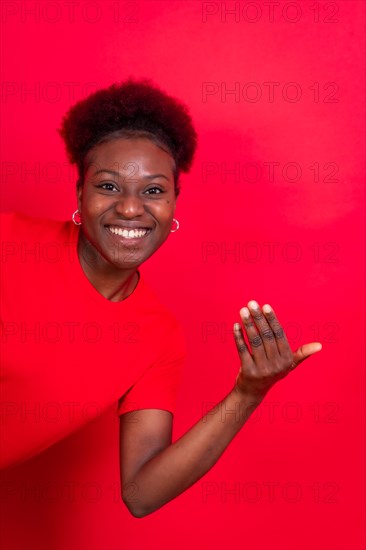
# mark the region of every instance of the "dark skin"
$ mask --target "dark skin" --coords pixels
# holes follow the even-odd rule
[[[153,512],[177,496],[201,478],[215,463],[274,384],[286,376],[303,361],[321,349],[319,342],[306,343],[293,352],[273,309],[267,303],[261,307],[253,300],[240,310],[241,323],[234,323],[234,338],[240,361],[240,367],[233,388],[228,395],[179,439],[172,444],[172,415],[168,411],[153,409],[140,410],[126,413],[120,417],[120,461],[122,497],[130,512],[136,517],[143,517]],[[88,154],[86,161],[90,163],[85,176],[84,185],[78,189],[78,205],[82,221],[78,251],[81,264],[87,277],[99,292],[109,300],[117,301],[126,298],[136,287],[138,266],[155,252],[169,236],[176,204],[174,181],[174,161],[169,153],[145,138],[118,139],[95,146]],[[150,229],[147,234],[130,241],[120,235],[111,234],[108,227],[120,228],[134,225],[142,230]]]
[[[94,287],[109,300],[119,301],[127,297],[135,289],[138,279],[137,268],[160,247],[170,234],[176,203],[174,180],[174,161],[170,154],[147,139],[117,139],[99,144],[89,151],[85,161],[87,167],[83,185],[79,186],[77,196],[82,223],[78,245],[78,253],[83,270]],[[144,229],[149,231],[144,237],[130,240],[110,232],[109,227],[129,230],[136,229]]]

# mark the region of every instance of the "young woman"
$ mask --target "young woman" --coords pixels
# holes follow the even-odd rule
[[[78,167],[77,208],[69,222],[56,222],[17,214],[5,215],[3,220],[2,319],[3,365],[2,466],[13,466],[41,452],[84,425],[92,404],[101,412],[118,400],[120,420],[120,463],[122,498],[133,516],[143,517],[170,501],[202,477],[214,464],[271,387],[305,359],[321,349],[320,343],[305,344],[293,353],[273,309],[267,304],[261,307],[253,300],[240,310],[241,323],[234,323],[234,334],[240,360],[240,367],[231,392],[211,411],[172,445],[172,420],[180,370],[185,354],[180,326],[172,314],[162,306],[139,272],[139,266],[154,253],[180,225],[174,217],[179,190],[179,173],[189,171],[196,147],[196,134],[186,107],[147,81],[129,80],[99,91],[72,107],[65,117],[60,130],[70,159]],[[219,413],[233,410],[238,413],[223,415]]]

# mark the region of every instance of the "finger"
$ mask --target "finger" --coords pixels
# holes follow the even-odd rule
[[[263,343],[264,348],[267,358],[272,360],[279,355],[279,352],[274,334],[266,318],[261,309],[256,301],[252,300],[248,302],[248,307],[250,311]]]
[[[263,341],[254,323],[249,310],[247,307],[243,307],[240,311],[240,313],[245,331],[250,345],[251,351],[254,360],[258,365],[258,361],[268,360],[263,343]]]
[[[252,363],[252,358],[249,350],[244,338],[243,332],[241,327],[239,323],[234,323],[234,337],[237,349],[240,356],[242,362],[248,364]]]
[[[285,356],[290,354],[291,356],[292,352],[290,346],[285,333],[280,323],[279,322],[273,309],[269,304],[265,304],[262,309],[265,315],[271,329],[274,335],[276,344],[279,351],[280,355]]]
[[[312,355],[318,352],[322,349],[322,344],[318,342],[313,342],[311,343],[305,344],[299,347],[295,352],[293,356],[293,362],[291,366],[293,369],[297,366],[303,361]]]

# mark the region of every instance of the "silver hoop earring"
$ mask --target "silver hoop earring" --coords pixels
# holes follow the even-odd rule
[[[173,223],[174,221],[176,225],[175,229],[171,229],[171,232],[176,232],[179,228],[180,225],[178,220],[174,218],[173,219]]]
[[[77,214],[78,215],[80,220],[81,218],[80,219],[80,214],[79,210],[77,210],[73,213],[72,218],[72,220],[74,224],[78,226],[82,224],[82,222],[81,221],[77,221],[76,218]]]

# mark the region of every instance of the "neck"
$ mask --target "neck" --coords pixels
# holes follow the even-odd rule
[[[139,275],[137,268],[125,269],[118,269],[113,266],[101,256],[99,252],[80,233],[77,248],[80,264],[87,278],[97,291],[107,299],[114,302],[122,301],[130,295],[136,287],[139,280]]]

